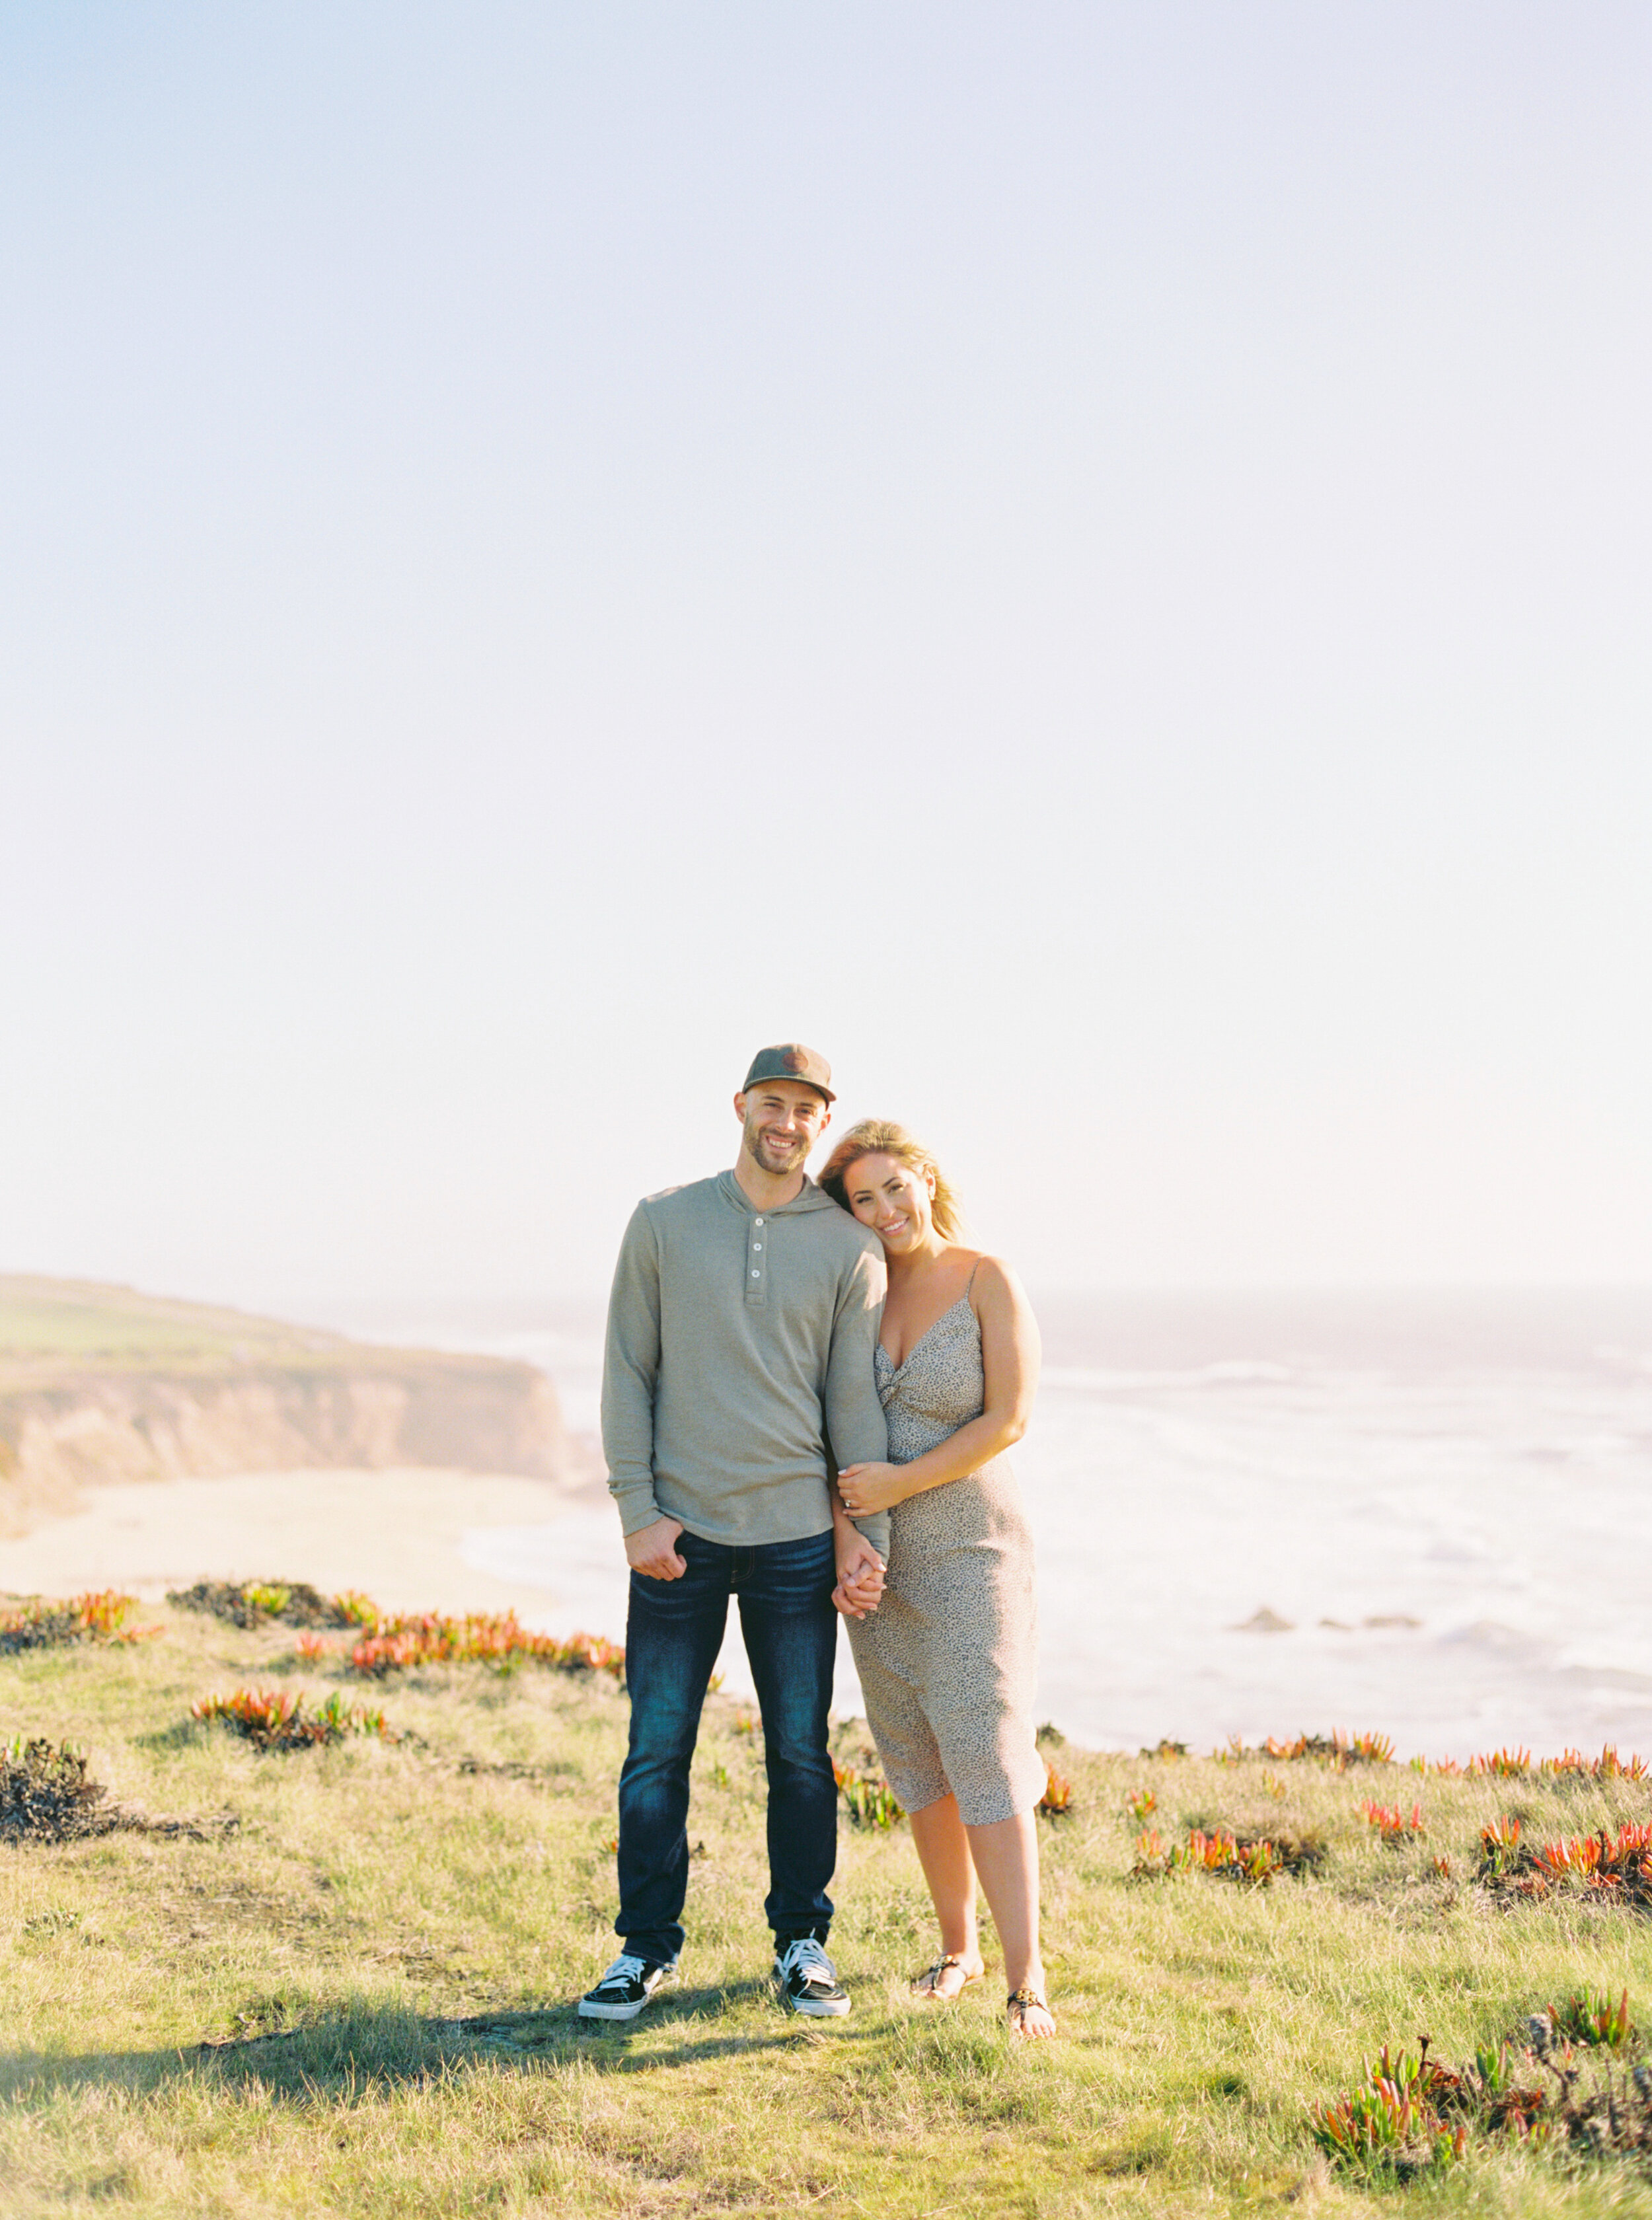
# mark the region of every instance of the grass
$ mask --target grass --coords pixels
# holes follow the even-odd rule
[[[0,1393],[86,1388],[87,1382],[139,1382],[152,1375],[175,1381],[257,1376],[305,1383],[365,1370],[377,1377],[509,1377],[523,1369],[509,1360],[361,1344],[336,1332],[103,1283],[0,1274]]]
[[[0,1274],[0,1379],[66,1370],[229,1369],[252,1363],[290,1364],[336,1360],[340,1351],[360,1356],[341,1336],[290,1325],[219,1307],[142,1294],[128,1288]]]
[[[1652,2022],[1652,1923],[1568,1872],[1540,1899],[1477,1882],[1483,1829],[1518,1818],[1524,1845],[1584,1840],[1649,1816],[1646,1784],[1581,1774],[1416,1775],[1374,1759],[1344,1772],[1310,1755],[1129,1759],[1061,1749],[1071,1808],[1042,1830],[1049,1966],[1062,2040],[1012,2050],[994,1980],[944,2011],[914,2005],[905,1988],[934,1941],[907,1827],[843,1826],[832,1947],[856,2011],[838,2025],[787,2019],[766,1984],[761,1738],[739,1706],[711,1699],[696,1765],[689,1949],[681,1981],[627,2033],[579,2022],[570,2006],[612,1955],[614,1793],[627,1720],[625,1693],[607,1673],[566,1674],[530,1662],[410,1667],[385,1693],[402,1738],[266,1751],[190,1712],[213,1689],[245,1685],[358,1696],[346,1656],[300,1656],[294,1630],[166,1612],[161,1634],[140,1644],[36,1649],[0,1659],[0,1734],[72,1741],[122,1805],[240,1824],[190,1836],[126,1830],[63,1843],[0,1843],[0,2214],[452,2216],[767,2214],[1047,2216],[1277,2213],[1652,2216],[1652,2179],[1624,2165],[1472,2139],[1462,2163],[1387,2187],[1334,2167],[1316,2148],[1310,2110],[1362,2085],[1383,2044],[1464,2061],[1544,2007],[1628,1991],[1631,2012]],[[1193,1870],[1131,1879],[1148,1819],[1168,1847],[1202,1836],[1323,1843],[1323,1861],[1254,1886]],[[1360,1807],[1422,1805],[1426,1833],[1385,1843]],[[840,1763],[866,1768],[864,1733],[851,1724],[835,1738]]]

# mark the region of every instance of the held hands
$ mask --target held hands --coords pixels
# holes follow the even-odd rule
[[[876,1610],[884,1584],[884,1563],[875,1549],[851,1525],[838,1528],[836,1552],[838,1581],[832,1596],[833,1606],[842,1615],[859,1619]]]
[[[677,1553],[675,1545],[683,1530],[682,1522],[669,1517],[663,1517],[625,1537],[627,1561],[633,1570],[649,1578],[670,1581],[683,1576],[688,1569],[686,1561]]]
[[[869,1462],[848,1466],[838,1474],[838,1487],[843,1503],[852,1517],[862,1517],[882,1512],[903,1499],[900,1467],[888,1462]]]

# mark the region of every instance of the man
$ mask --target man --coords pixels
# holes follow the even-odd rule
[[[733,1170],[651,1197],[636,1207],[622,1242],[609,1307],[602,1398],[602,1437],[632,1572],[627,1639],[631,1741],[620,1785],[618,1866],[623,1953],[579,2005],[584,2017],[633,2019],[675,1969],[683,1939],[689,1772],[701,1708],[734,1594],[761,1710],[768,1774],[769,1922],[775,1936],[775,1978],[789,2008],[811,2016],[841,2017],[851,2006],[825,1949],[833,1906],[826,1891],[836,1861],[837,1792],[826,1743],[835,1644],[834,1581],[857,1606],[881,1587],[888,1515],[851,1525],[834,1495],[827,1467],[885,1458],[888,1448],[872,1362],[886,1281],[879,1243],[806,1177],[807,1157],[831,1120],[831,1067],[813,1050],[787,1043],[759,1051],[733,1103],[743,1136]]]

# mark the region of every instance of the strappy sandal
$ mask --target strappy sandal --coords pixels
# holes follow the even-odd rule
[[[964,1986],[984,1977],[982,1972],[965,1971],[958,1990],[948,1994],[941,1992],[938,1985],[940,1978],[945,1972],[953,1968],[963,1969],[963,1959],[960,1954],[946,1954],[938,1959],[912,1981],[912,1988],[916,1994],[932,2003],[949,2003],[955,2000]]]
[[[1024,1986],[1008,1994],[1007,2010],[1012,2036],[1022,2039],[1040,2039],[1028,2036],[1025,2023],[1028,2011],[1040,2009],[1053,2018],[1047,1998],[1032,1986]]]

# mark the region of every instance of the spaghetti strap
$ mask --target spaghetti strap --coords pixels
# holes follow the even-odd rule
[[[977,1255],[964,1291],[964,1300],[968,1300],[972,1293],[976,1277],[982,1257]]]

